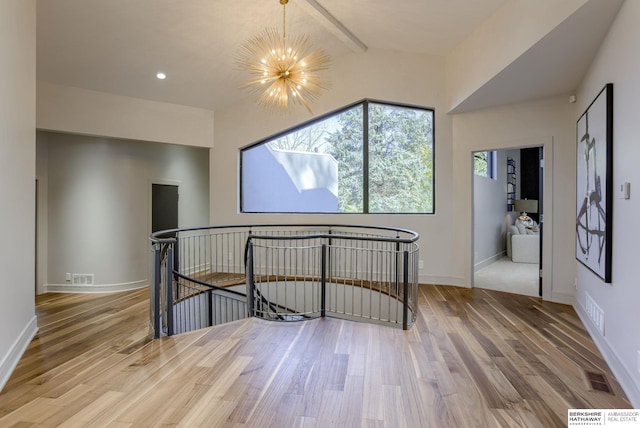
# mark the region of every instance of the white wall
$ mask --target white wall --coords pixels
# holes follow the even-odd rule
[[[506,247],[505,236],[507,225],[511,223],[511,216],[507,210],[506,173],[506,160],[508,155],[514,158],[514,154],[520,154],[516,151],[498,150],[496,154],[496,178],[490,178],[473,174],[473,187],[474,203],[473,207],[474,227],[474,271],[479,270],[504,256]]]
[[[638,113],[640,109],[640,60],[637,43],[640,38],[640,1],[626,0],[577,93],[577,109],[574,116],[575,122],[607,82],[614,84],[613,177],[614,189],[624,182],[631,182],[631,200],[617,199],[614,193],[613,206],[613,244],[612,284],[606,284],[579,263],[575,262],[577,266],[577,281],[576,310],[583,315],[586,294],[590,295],[605,314],[605,336],[597,332],[589,320],[583,316],[584,321],[618,378],[636,408],[640,408],[640,336],[637,331],[640,324],[640,312],[637,307],[640,300],[640,266],[638,262],[638,243],[640,236],[637,218],[640,211],[640,149],[638,129]]]
[[[43,130],[111,137],[203,147],[213,147],[213,125],[214,113],[210,110],[134,98],[44,82],[37,82],[37,128]]]
[[[65,277],[65,273],[94,274],[95,286],[91,289],[82,289],[78,291],[108,291],[146,286],[149,274],[149,251],[151,183],[178,184],[180,193],[179,206],[179,227],[207,225],[209,215],[209,188],[208,149],[165,144],[44,132],[38,132],[38,177],[41,190],[40,223],[48,225],[39,236],[40,251],[47,262],[46,269],[39,277],[41,289],[51,291],[63,291],[71,289]]]
[[[447,111],[451,110],[515,60],[585,3],[588,0],[538,0],[534,1],[522,0],[508,1],[474,31],[447,56]]]
[[[545,152],[544,193],[545,208],[543,270],[543,299],[564,303],[573,303],[574,268],[566,268],[574,265],[573,243],[575,227],[574,219],[575,167],[575,104],[569,104],[566,98],[562,97],[481,110],[453,115],[453,165],[468,165],[472,151],[485,150],[488,146],[495,149],[506,148],[544,146]],[[457,226],[453,231],[453,245],[459,249],[459,256],[455,267],[464,278],[463,284],[470,284],[472,260],[472,223],[467,214],[471,210],[472,199],[471,195],[472,177],[471,168],[456,168],[453,186],[455,197],[453,208],[454,222]]]
[[[37,192],[37,205],[36,216],[37,228],[36,233],[37,237],[36,246],[36,294],[41,294],[47,291],[45,286],[47,282],[48,274],[48,247],[47,243],[48,229],[48,214],[47,216],[48,197],[48,133],[41,132],[36,134],[36,168]]]
[[[312,118],[304,110],[285,116],[263,111],[251,101],[223,111],[215,111],[215,147],[211,152],[211,224],[290,223],[338,223],[397,226],[416,230],[421,236],[421,257],[425,267],[421,272],[421,281],[443,284],[457,284],[460,279],[452,276],[453,250],[451,245],[453,182],[451,127],[451,117],[446,114],[444,87],[444,58],[370,50],[365,54],[350,54],[336,59],[331,69],[332,87],[312,108],[317,116],[365,98],[369,98],[431,107],[435,108],[435,215],[286,215],[242,214],[238,213],[238,149],[244,146],[303,122]]]
[[[0,223],[2,227],[2,246],[0,250],[0,294],[4,296],[0,300],[0,389],[4,386],[12,371],[37,329],[34,304],[35,262],[35,75],[36,68],[35,13],[35,0],[3,0],[0,4],[0,175],[2,186],[0,192],[1,207],[0,212]]]

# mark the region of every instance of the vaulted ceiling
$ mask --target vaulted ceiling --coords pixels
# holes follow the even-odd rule
[[[37,0],[37,78],[42,81],[140,98],[217,110],[242,100],[248,95],[238,89],[238,74],[233,57],[244,40],[267,27],[282,28],[282,7],[277,0],[81,0]],[[445,56],[485,20],[508,0],[290,0],[287,6],[287,31],[292,34],[304,32],[310,36],[314,46],[323,47],[335,58],[363,48]],[[587,41],[590,47],[580,48],[581,59],[566,77],[561,76],[565,58],[557,55],[558,45],[551,39],[545,49],[554,50],[550,65],[564,83],[542,88],[544,93],[567,91],[581,77],[606,31],[607,25]],[[492,103],[474,93],[473,108]],[[535,65],[546,52],[532,52]],[[154,77],[159,70],[169,77],[162,82]],[[526,62],[518,67],[518,73],[530,71]],[[557,33],[558,40],[566,40],[566,34]],[[513,76],[507,75],[504,82],[514,81]],[[580,21],[570,28],[580,28]]]

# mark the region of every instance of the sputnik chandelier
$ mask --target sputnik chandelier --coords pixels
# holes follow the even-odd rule
[[[328,53],[323,49],[318,49],[311,51],[312,46],[307,35],[301,35],[288,39],[286,31],[286,6],[289,0],[278,0],[283,7],[283,23],[282,36],[275,28],[267,28],[263,32],[248,39],[242,46],[236,58],[237,63],[241,69],[248,72],[249,76],[242,86],[252,92],[257,94],[257,103],[264,107],[274,106],[281,111],[286,111],[291,103],[302,105],[312,114],[309,103],[315,101],[328,86],[327,82],[323,81],[318,72],[328,69],[331,59]]]

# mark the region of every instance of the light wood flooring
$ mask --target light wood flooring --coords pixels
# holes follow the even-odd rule
[[[40,330],[0,396],[0,427],[66,426],[151,427],[167,425],[221,427],[565,427],[568,408],[629,408],[629,402],[571,307],[543,302],[535,298],[486,290],[421,285],[418,320],[411,331],[330,318],[288,323],[249,319],[159,340],[148,340],[148,294],[146,290],[106,295],[47,294],[36,298]],[[613,393],[595,390],[587,383],[586,371],[604,376]]]

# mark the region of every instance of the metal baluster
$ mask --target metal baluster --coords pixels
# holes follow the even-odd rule
[[[327,245],[322,243],[321,262],[321,317],[325,317],[326,313],[326,280],[327,258]]]
[[[173,303],[173,261],[173,244],[169,244],[167,255],[167,283],[168,290],[167,315],[168,335],[171,336],[174,334],[174,321],[173,316],[174,312]]]
[[[153,316],[154,338],[159,338],[161,330],[161,320],[160,307],[161,291],[160,287],[161,277],[161,244],[157,243],[153,245],[154,251],[154,270],[153,307],[154,312]]]
[[[248,287],[248,317],[255,317],[254,296],[254,289],[255,285],[254,278],[254,273],[253,264],[254,254],[253,242],[249,239],[248,246],[248,253],[246,271],[247,271]]]
[[[403,254],[404,256],[403,261],[404,259],[403,274],[403,330],[408,330],[408,271],[409,267],[408,264],[409,258],[409,254],[406,249]]]

